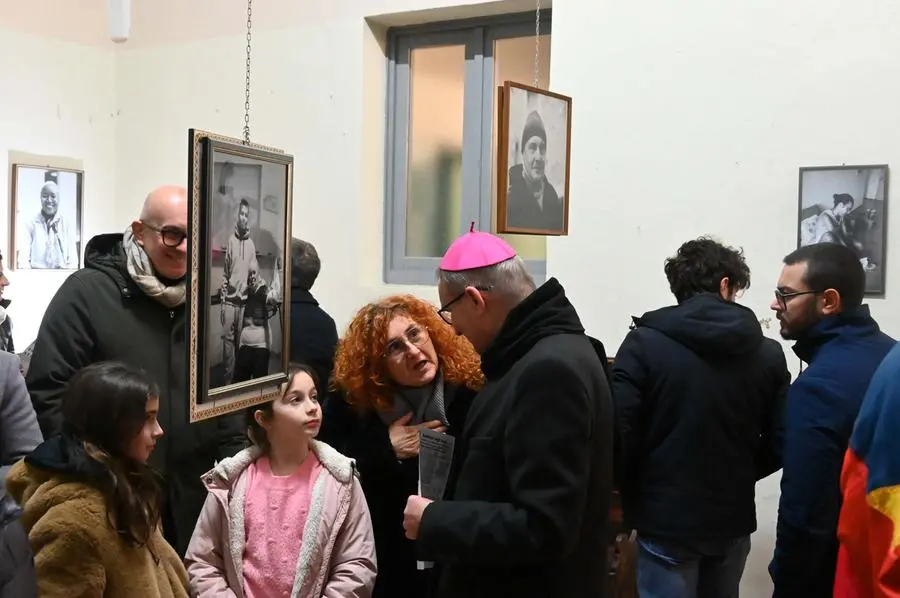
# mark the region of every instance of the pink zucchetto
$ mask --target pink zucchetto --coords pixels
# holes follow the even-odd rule
[[[492,234],[473,230],[475,225],[473,221],[469,232],[458,238],[452,243],[443,257],[439,265],[440,270],[451,272],[457,272],[492,266],[517,256],[515,250],[501,238]]]

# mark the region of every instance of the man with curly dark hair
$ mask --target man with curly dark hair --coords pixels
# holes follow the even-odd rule
[[[673,257],[666,259],[664,270],[677,304],[634,317],[632,329],[618,351],[612,370],[619,448],[618,474],[626,521],[639,532],[638,583],[641,598],[735,597],[750,548],[750,535],[756,529],[755,482],[780,469],[780,414],[790,381],[784,354],[778,342],[764,337],[758,319],[751,310],[736,303],[735,298],[750,286],[750,272],[742,252],[705,237],[685,242]]]

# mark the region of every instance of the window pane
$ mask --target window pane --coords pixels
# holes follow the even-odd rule
[[[492,178],[491,189],[493,206],[492,213],[496,214],[497,190],[497,126],[496,89],[508,80],[534,85],[534,71],[535,37],[524,37],[501,39],[496,41],[493,48],[494,64],[494,108],[493,112],[494,124],[492,128]],[[541,236],[508,234],[503,236],[525,260],[546,260],[546,237]],[[549,85],[550,57],[550,34],[539,36],[539,74],[537,88],[547,89]]]
[[[458,234],[461,220],[463,117],[464,83],[466,63],[464,45],[455,45],[412,49],[410,57],[410,103],[407,176],[406,229],[406,255],[413,257],[440,257]]]

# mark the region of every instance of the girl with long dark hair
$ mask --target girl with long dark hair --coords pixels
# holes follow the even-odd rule
[[[61,434],[50,438],[12,468],[6,481],[9,494],[23,507],[22,522],[27,531],[34,555],[40,593],[43,598],[86,596],[110,598],[188,598],[186,571],[175,551],[164,539],[160,531],[161,490],[159,476],[146,463],[163,431],[158,423],[159,391],[141,370],[116,362],[99,362],[81,370],[71,379],[62,403],[63,426]]]

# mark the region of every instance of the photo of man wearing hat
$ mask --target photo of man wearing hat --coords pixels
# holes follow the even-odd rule
[[[547,131],[541,116],[537,110],[533,110],[527,116],[522,133],[519,148],[522,162],[509,168],[506,210],[507,210],[507,226],[516,228],[549,231],[561,231],[564,227],[564,216],[563,201],[545,174],[547,162]]]
[[[16,244],[16,262],[18,268],[47,269],[77,269],[79,265],[78,236],[72,222],[72,218],[59,208],[64,195],[67,201],[78,200],[79,192],[80,174],[74,172],[18,167],[17,210],[26,214],[38,206],[31,207],[39,197],[40,209],[36,214],[24,223],[24,236]],[[71,181],[64,181],[72,185],[75,197],[69,197],[69,186],[60,181],[60,176],[71,177]],[[73,207],[77,220],[78,206],[67,206],[70,215]],[[62,186],[66,187],[67,193],[61,194]]]

